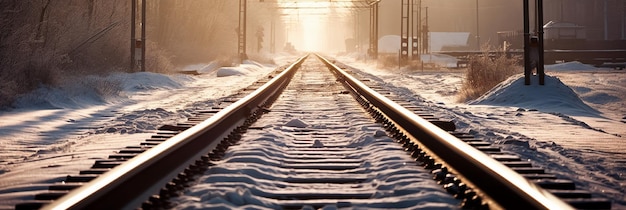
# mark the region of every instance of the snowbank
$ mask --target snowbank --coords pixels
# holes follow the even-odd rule
[[[131,92],[135,92],[159,89],[173,89],[183,87],[183,83],[193,80],[191,77],[180,75],[166,75],[148,72],[139,72],[137,73],[117,73],[106,76],[89,76],[78,79],[69,80],[58,87],[51,87],[43,86],[32,92],[21,96],[14,104],[14,108],[39,108],[43,109],[58,108],[82,108],[93,105],[99,105],[124,99]]]
[[[525,85],[523,75],[515,75],[495,87],[484,95],[469,104],[473,104],[520,107],[530,109],[535,109],[544,112],[548,112],[561,113],[574,116],[599,116],[600,112],[585,104],[572,89],[561,82],[558,78],[546,75],[545,80],[545,85],[538,85],[538,76],[532,76],[531,81],[531,85]]]
[[[219,68],[220,66],[219,62],[215,61],[213,61],[207,64],[199,64],[189,65],[182,68],[183,71],[196,71],[201,74],[209,74],[213,72]]]
[[[188,82],[193,80],[191,77],[182,75],[167,75],[149,72],[140,72],[131,74],[125,73],[120,73],[109,76],[111,78],[118,81],[122,84],[124,91],[132,91],[150,89],[168,89],[181,88],[185,82]]]
[[[572,71],[591,70],[596,70],[597,68],[593,66],[586,64],[581,63],[577,61],[571,61],[573,62],[558,63],[560,64],[545,65],[545,69],[547,70],[556,71]]]
[[[247,75],[251,73],[256,72],[262,71],[265,67],[261,64],[260,63],[248,60],[245,60],[242,64],[236,67],[223,67],[219,69],[216,73],[217,78],[218,77],[224,77],[242,75]]]
[[[456,57],[448,55],[442,54],[423,54],[419,56],[424,63],[432,63],[445,67],[457,67],[457,64],[458,60]]]

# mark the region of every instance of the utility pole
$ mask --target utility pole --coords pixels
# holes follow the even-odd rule
[[[421,27],[419,23],[420,23],[420,18],[421,0],[413,0],[411,11],[411,25],[410,23],[411,29],[411,38],[412,36],[411,45],[411,59],[414,60],[420,60],[420,56],[419,49],[420,46],[419,41],[419,28]]]
[[[270,53],[275,53],[276,51],[276,16],[277,15],[273,14],[271,19],[270,36]]]
[[[425,7],[425,19],[423,23],[424,24],[422,30],[422,46],[424,54],[429,54],[430,52],[430,47],[429,31],[429,22],[428,7]]]
[[[401,66],[406,65],[408,60],[409,54],[409,40],[411,37],[411,26],[410,22],[411,8],[412,10],[411,3],[412,0],[402,0],[401,7],[401,32],[400,36],[401,42],[400,49],[399,62]]]
[[[377,59],[378,53],[378,6],[379,1],[376,1],[370,4],[370,37],[369,50],[369,54],[372,58]]]
[[[409,57],[413,60],[419,60],[419,41],[420,15],[419,11],[420,9],[421,3],[416,0],[402,0],[401,9],[401,43],[399,59],[400,61],[400,65],[406,65],[409,59]]]
[[[145,67],[146,47],[146,0],[142,0],[142,5],[141,3],[142,11],[142,18],[141,27],[142,25],[141,32],[141,71],[144,72],[146,71]]]
[[[544,60],[544,44],[543,15],[543,0],[537,0],[537,25],[536,25],[538,33],[537,35],[538,37],[538,56],[537,67],[537,72],[539,79],[539,84],[544,86],[545,82]]]
[[[130,71],[134,73],[136,63],[135,59],[136,39],[135,35],[136,29],[135,31],[136,23],[136,10],[137,4],[136,0],[131,0],[131,24],[130,22],[131,28],[131,32],[130,37],[131,35],[130,54]]]
[[[530,85],[531,82],[530,79],[531,74],[532,70],[530,58],[530,18],[529,11],[530,13],[529,4],[529,0],[524,0],[523,3],[523,18],[524,24],[523,22],[524,28],[524,41],[523,39],[524,45],[524,71],[525,85]]]
[[[131,0],[131,46],[130,52],[131,68],[131,72],[134,72],[138,65],[140,66],[140,69],[143,73],[145,70],[146,40],[146,0],[141,0],[141,19],[140,23],[141,27],[141,36],[138,40],[136,36],[137,13],[137,0]]]
[[[608,5],[607,0],[604,0],[604,40],[608,40],[608,9]]]
[[[237,32],[238,36],[238,55],[240,59],[240,61],[246,60],[247,59],[246,46],[246,30],[247,0],[240,0],[239,3],[239,24]]]
[[[480,41],[479,24],[479,9],[478,0],[476,0],[476,34],[477,48],[479,52],[481,49]]]
[[[524,0],[524,63],[524,67],[525,85],[531,85],[531,74],[534,66],[536,67],[540,85],[545,85],[544,58],[544,44],[543,33],[544,35],[543,26],[543,0],[535,0],[535,24],[534,28],[537,33],[531,35],[535,35],[536,37],[531,36],[530,27],[530,11],[529,0]]]

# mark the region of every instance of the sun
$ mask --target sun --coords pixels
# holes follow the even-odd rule
[[[298,50],[310,52],[321,52],[328,48],[328,41],[329,37],[328,32],[328,26],[329,22],[327,16],[331,12],[329,8],[330,6],[329,2],[315,1],[283,1],[279,3],[279,6],[287,8],[283,12],[288,16],[285,20],[290,27],[286,30],[289,30],[287,39],[294,44]]]
[[[327,39],[326,25],[326,21],[320,21],[320,17],[310,16],[303,16],[300,21],[302,28],[301,32],[302,42],[302,50],[310,52],[319,52],[323,51],[326,47]]]

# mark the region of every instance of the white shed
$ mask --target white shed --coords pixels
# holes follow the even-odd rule
[[[580,26],[573,23],[563,22],[550,21],[543,26],[544,32],[544,39],[586,39],[586,30],[584,26]]]

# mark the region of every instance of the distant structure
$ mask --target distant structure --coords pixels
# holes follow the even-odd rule
[[[568,39],[572,40],[578,39],[582,39],[582,40],[586,39],[586,30],[584,26],[576,25],[577,24],[566,22],[550,21],[543,26],[544,30],[544,38],[547,40],[554,40],[561,39],[565,40]]]
[[[558,1],[545,1],[544,8],[545,20],[552,20],[560,26],[565,26],[570,23],[577,27],[584,27],[585,33],[585,38],[589,40],[626,40],[626,0],[560,0]]]

